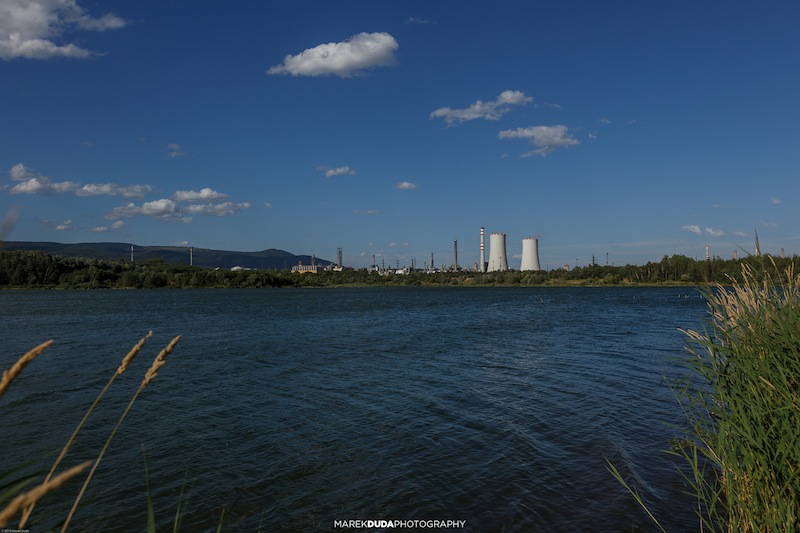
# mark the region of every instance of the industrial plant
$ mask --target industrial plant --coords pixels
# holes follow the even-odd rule
[[[506,234],[498,232],[490,234],[489,251],[489,257],[487,262],[486,255],[485,228],[480,227],[480,248],[479,263],[475,263],[472,268],[465,268],[458,263],[458,240],[453,240],[453,259],[448,268],[444,262],[438,269],[434,261],[434,256],[431,252],[430,263],[426,262],[421,270],[416,267],[416,262],[412,259],[411,267],[400,267],[399,260],[395,268],[387,267],[383,261],[381,265],[376,264],[375,255],[372,256],[372,266],[367,270],[384,275],[397,274],[406,274],[420,270],[431,273],[445,271],[464,271],[471,270],[477,272],[496,272],[509,270],[506,240]],[[538,238],[532,237],[522,239],[522,251],[519,271],[536,271],[541,270],[538,251]],[[341,249],[338,249],[339,263],[341,265]]]

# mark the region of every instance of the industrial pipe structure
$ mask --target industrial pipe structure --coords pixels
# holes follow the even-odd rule
[[[520,271],[541,270],[538,253],[538,238],[524,238],[522,241],[522,257]]]
[[[506,251],[506,233],[492,233],[490,236],[490,254],[488,266],[488,272],[508,270],[507,256]]]

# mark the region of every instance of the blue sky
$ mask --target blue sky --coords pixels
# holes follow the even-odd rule
[[[542,268],[589,263],[642,264],[675,253],[703,259],[707,244],[713,254],[727,259],[740,247],[753,251],[755,230],[766,253],[800,254],[800,4],[796,2],[481,2],[282,2],[1,0],[0,21],[0,214],[16,220],[7,240],[74,242],[108,241],[252,251],[274,248],[333,260],[342,247],[345,264],[358,267],[379,263],[423,266],[433,252],[436,265],[452,263],[453,240],[458,240],[460,264],[472,266],[479,258],[479,230],[506,233],[510,267],[518,269],[522,238],[538,236]]]

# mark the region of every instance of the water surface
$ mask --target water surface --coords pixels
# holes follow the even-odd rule
[[[96,455],[156,353],[176,334],[184,337],[155,381],[142,394],[114,440],[73,521],[76,530],[119,532],[144,529],[146,522],[145,456],[159,524],[169,528],[183,490],[185,531],[214,531],[224,508],[227,531],[309,531],[333,529],[333,520],[378,519],[466,519],[465,531],[651,531],[653,526],[631,497],[608,473],[604,458],[609,458],[644,491],[670,531],[698,529],[679,474],[666,450],[674,432],[668,425],[682,422],[679,407],[665,381],[682,372],[673,359],[682,355],[686,343],[678,328],[701,328],[706,317],[706,303],[693,288],[372,288],[309,290],[5,291],[1,293],[0,366],[7,369],[19,355],[50,337],[57,343],[30,365],[1,401],[0,420],[4,435],[2,469],[26,460],[45,467],[131,346],[150,329],[154,334],[143,354],[109,391],[68,458],[69,465]],[[33,516],[36,530],[56,525],[66,514],[79,482],[46,499]]]

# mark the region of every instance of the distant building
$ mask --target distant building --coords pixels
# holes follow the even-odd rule
[[[302,262],[297,265],[292,266],[291,271],[297,273],[303,274],[308,273],[312,273],[316,274],[323,271],[323,266],[315,264],[309,265],[302,265]]]

